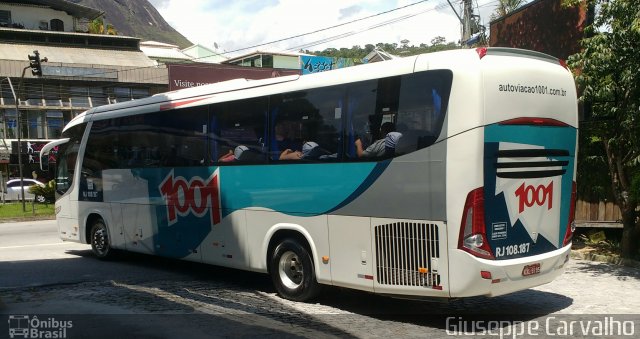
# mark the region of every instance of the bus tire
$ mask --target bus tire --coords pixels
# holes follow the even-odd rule
[[[316,279],[313,262],[308,250],[296,240],[288,238],[281,241],[274,249],[271,256],[269,270],[274,286],[279,294],[284,298],[295,301],[306,301],[312,299],[317,296],[320,291],[320,286]]]
[[[103,260],[110,259],[114,256],[113,252],[114,252],[110,245],[110,241],[106,225],[102,219],[98,218],[99,219],[94,220],[92,225],[90,229],[90,240],[92,251],[96,257]]]

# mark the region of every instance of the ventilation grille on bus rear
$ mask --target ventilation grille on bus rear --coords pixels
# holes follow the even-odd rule
[[[551,158],[568,157],[570,153],[566,150],[554,149],[514,149],[512,150],[499,150],[497,154],[496,175],[501,178],[518,179],[541,178],[557,176],[565,174],[567,166],[569,162],[565,160],[554,160]]]
[[[434,224],[403,222],[397,222],[375,227],[376,257],[377,281],[381,284],[403,286],[430,286],[439,285],[439,275],[432,268],[432,258],[439,258],[439,245],[438,226]]]

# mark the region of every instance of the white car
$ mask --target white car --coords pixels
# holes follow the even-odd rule
[[[20,200],[21,194],[22,196],[19,177],[18,179],[14,179],[8,180],[6,186],[6,190],[4,193],[4,200]],[[24,193],[26,200],[32,200],[35,198],[36,201],[43,204],[46,200],[45,196],[40,195],[36,196],[28,191],[30,186],[37,185],[42,187],[46,186],[44,184],[36,180],[33,179],[23,178]]]

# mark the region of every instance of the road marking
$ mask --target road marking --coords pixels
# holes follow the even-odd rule
[[[63,243],[54,243],[42,244],[22,245],[14,246],[0,247],[0,250],[7,249],[25,248],[30,247],[49,246],[61,245],[65,245],[70,243],[61,242]]]

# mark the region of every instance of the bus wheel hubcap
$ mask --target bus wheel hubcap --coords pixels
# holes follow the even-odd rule
[[[95,247],[98,252],[102,253],[106,250],[107,246],[106,232],[104,228],[100,227],[94,234],[94,243]]]
[[[291,251],[286,251],[281,257],[279,261],[279,273],[280,279],[284,285],[288,288],[293,289],[298,288],[302,283],[304,274],[302,262],[301,263],[300,259],[297,254]]]

